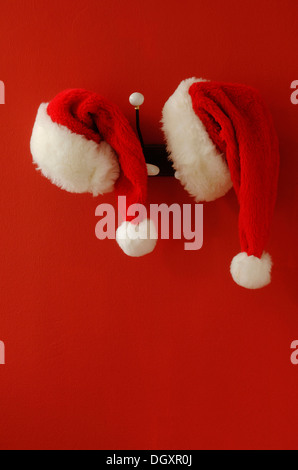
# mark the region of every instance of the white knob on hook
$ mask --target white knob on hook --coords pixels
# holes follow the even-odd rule
[[[138,92],[134,92],[134,93],[130,95],[129,100],[130,104],[135,107],[137,108],[143,105],[145,99],[143,94],[142,94]]]
[[[147,164],[147,170],[148,176],[157,176],[160,172],[160,168],[155,165],[151,164]]]

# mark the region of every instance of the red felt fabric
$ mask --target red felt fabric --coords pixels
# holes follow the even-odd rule
[[[147,172],[146,165],[140,142],[137,138],[128,121],[117,106],[96,93],[80,89],[70,89],[62,92],[55,97],[49,104],[47,110],[49,115],[54,122],[66,127],[72,132],[83,136],[87,139],[100,143],[103,139],[116,151],[121,169],[120,176],[116,182],[115,189],[117,196],[127,196],[127,208],[132,204],[145,204],[147,193]],[[134,219],[125,213],[123,215],[127,221]]]
[[[225,156],[230,170],[233,183],[240,205],[239,220],[239,231],[241,250],[250,255],[261,257],[267,241],[276,199],[279,168],[279,149],[277,136],[274,127],[272,118],[258,91],[248,86],[235,84],[227,84],[215,82],[196,82],[190,87],[189,92],[192,99],[193,109],[205,126],[210,137],[218,148]]]

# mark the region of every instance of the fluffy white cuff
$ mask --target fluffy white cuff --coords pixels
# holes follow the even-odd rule
[[[205,127],[193,109],[191,96],[189,94],[189,88],[194,82],[205,81],[201,79],[192,78],[182,81],[174,93],[164,105],[162,118],[163,130],[166,138],[168,150],[176,172],[176,178],[180,180],[185,189],[199,202],[206,201],[212,201],[226,194],[232,188],[232,183],[229,169],[222,155],[217,151],[216,147],[210,138]]]
[[[264,252],[261,258],[253,256],[248,256],[246,252],[241,252],[233,258],[230,269],[233,280],[239,285],[246,288],[251,289],[256,289],[261,288],[267,285],[271,282],[271,274],[272,262],[271,258],[269,254]]]
[[[98,143],[87,140],[84,136],[73,133],[66,127],[53,122],[47,112],[48,104],[42,104],[38,111],[31,139],[31,151],[34,161],[43,175],[52,181],[52,183],[65,190],[74,193],[81,193],[90,192],[95,196],[109,192],[113,190],[115,181],[118,179],[120,171],[117,156],[111,147],[105,142]]]
[[[117,230],[116,234],[116,238],[117,242],[126,255],[133,257],[138,257],[143,256],[152,252],[156,245],[158,236],[156,230],[154,223],[150,219],[146,219],[137,225],[126,221],[122,223]]]

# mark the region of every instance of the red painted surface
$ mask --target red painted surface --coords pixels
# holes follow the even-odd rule
[[[297,231],[298,107],[291,103],[291,84],[297,77],[298,4],[296,0],[190,1],[116,1],[80,0],[15,1],[0,4],[1,79],[5,84],[6,104],[0,106],[1,171],[0,312],[0,340],[5,343],[6,364],[0,366],[0,448],[94,448],[103,449],[298,448],[297,413],[298,366],[291,364],[291,342],[298,339],[297,287]],[[144,137],[149,144],[162,140],[159,124],[162,105],[181,80],[192,75],[252,85],[260,90],[272,111],[281,144],[281,170],[278,200],[268,248],[275,262],[272,285],[259,291],[247,291],[234,284],[228,272],[229,261],[239,251],[237,228],[238,206],[233,192],[220,200],[206,205],[204,215],[204,247],[198,252],[183,251],[183,241],[160,241],[154,255],[135,260],[124,256],[113,241],[98,241],[94,234],[96,221],[94,215],[97,203],[114,201],[113,195],[101,198],[68,194],[56,188],[34,171],[30,158],[29,141],[38,104],[68,87],[84,87],[100,93],[117,103],[132,122],[133,111],[128,102],[129,93],[138,90],[146,95],[142,118]],[[150,202],[191,202],[175,179],[154,179],[149,184]]]

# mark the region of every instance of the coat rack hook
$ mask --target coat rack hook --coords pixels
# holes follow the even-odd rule
[[[136,113],[136,126],[140,142],[143,149],[144,151],[144,143],[140,127],[140,106],[142,106],[144,102],[145,98],[143,97],[145,96],[140,93],[136,92],[132,94],[131,94],[129,98],[130,104],[135,107]]]
[[[129,100],[130,104],[135,108],[136,114],[136,127],[139,138],[143,151],[147,165],[148,176],[173,176],[174,172],[172,167],[168,159],[168,154],[165,145],[157,145],[153,144],[145,145],[144,142],[140,126],[140,108],[143,104],[145,100],[144,95],[138,92],[135,92],[130,95]]]

